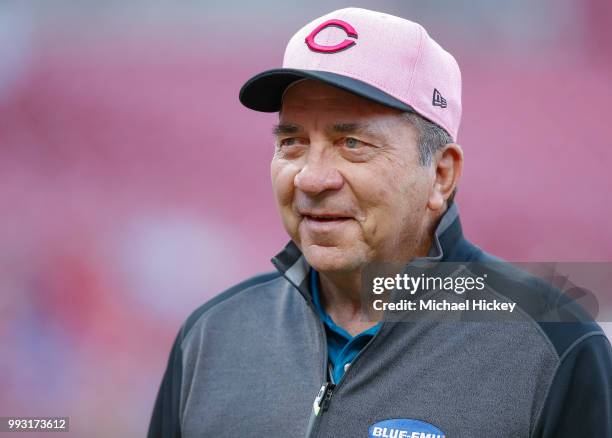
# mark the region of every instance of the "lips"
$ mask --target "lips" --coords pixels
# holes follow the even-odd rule
[[[352,216],[343,212],[338,211],[334,211],[306,210],[307,209],[301,210],[301,209],[297,212],[305,219],[316,222],[325,222],[342,221],[352,219]]]
[[[338,215],[334,214],[327,214],[323,215],[319,214],[318,215],[314,214],[303,214],[304,218],[314,221],[328,222],[332,221],[336,221],[347,220],[351,218],[347,216]]]
[[[329,235],[329,233],[335,233],[339,232],[345,228],[346,224],[352,220],[352,217],[336,213],[309,213],[311,212],[302,214],[303,219],[302,223],[310,233]]]

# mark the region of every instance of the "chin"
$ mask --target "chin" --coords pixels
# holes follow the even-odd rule
[[[319,272],[349,272],[359,268],[363,265],[363,262],[356,252],[354,248],[341,248],[330,246],[308,245],[302,251],[309,265]]]

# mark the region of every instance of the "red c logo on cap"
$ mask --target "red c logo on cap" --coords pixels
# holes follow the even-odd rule
[[[349,37],[358,38],[357,32],[349,23],[336,19],[331,19],[319,25],[306,37],[305,42],[312,51],[327,53],[334,53],[345,49],[356,44],[355,40],[345,39],[341,42],[332,46],[324,46],[316,43],[314,39],[319,32],[328,27],[337,27],[343,29]]]

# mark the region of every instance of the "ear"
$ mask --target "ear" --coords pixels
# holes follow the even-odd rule
[[[456,188],[462,173],[463,163],[463,152],[460,146],[454,143],[449,143],[435,154],[433,165],[435,173],[435,178],[428,201],[428,207],[432,210],[439,210],[444,207],[448,199]]]

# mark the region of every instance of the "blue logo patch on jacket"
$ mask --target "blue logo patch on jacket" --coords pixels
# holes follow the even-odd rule
[[[445,438],[444,432],[432,425],[422,421],[411,419],[390,419],[378,422],[369,427],[369,438]]]

